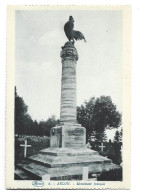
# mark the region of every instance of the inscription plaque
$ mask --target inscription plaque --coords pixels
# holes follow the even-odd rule
[[[65,128],[64,133],[64,147],[82,147],[86,145],[86,141],[85,128],[81,127],[75,128],[77,127],[72,128],[72,125],[69,129],[69,127]]]

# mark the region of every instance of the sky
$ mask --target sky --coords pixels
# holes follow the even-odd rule
[[[87,41],[87,44],[83,41],[76,41],[75,46],[79,55],[79,59],[77,63],[77,105],[81,105],[85,100],[89,100],[91,96],[98,97],[102,95],[111,96],[113,102],[121,113],[122,111],[122,13],[119,11],[76,11],[68,10],[64,11],[34,10],[17,10],[15,18],[16,23],[15,28],[15,74],[15,83],[18,95],[22,97],[28,106],[28,112],[34,121],[46,120],[50,116],[55,114],[58,119],[60,115],[61,78],[61,60],[60,56],[61,48],[68,40],[64,32],[64,25],[68,20],[69,16],[72,15],[75,21],[74,25],[74,29],[83,33]]]

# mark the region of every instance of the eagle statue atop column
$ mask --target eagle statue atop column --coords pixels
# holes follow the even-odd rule
[[[71,17],[70,15],[69,20],[64,26],[64,30],[66,35],[70,42],[72,42],[74,44],[75,43],[74,38],[77,42],[77,40],[82,40],[83,38],[86,43],[86,41],[84,36],[81,32],[73,30],[74,26],[74,20],[72,16]]]

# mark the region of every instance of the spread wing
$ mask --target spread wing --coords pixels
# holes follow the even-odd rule
[[[75,39],[76,40],[80,40],[84,39],[85,43],[86,41],[84,36],[81,32],[73,30],[73,36]]]

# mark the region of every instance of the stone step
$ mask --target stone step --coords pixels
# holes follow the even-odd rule
[[[27,173],[20,169],[16,168],[15,171],[15,179],[18,180],[32,180],[32,176],[31,176]]]
[[[17,167],[19,169],[26,173],[28,177],[29,176],[32,177],[32,180],[41,180],[44,175],[49,174],[50,174],[50,179],[53,180],[75,180],[75,178],[81,180],[83,171],[83,166],[71,166],[67,167],[49,168],[45,167],[45,166],[30,162],[30,163],[28,162],[24,164],[18,164]],[[96,164],[90,165],[88,169],[89,173],[90,174],[95,173],[99,173],[104,171],[108,171],[113,169],[117,169],[121,168],[119,166],[112,163],[106,164],[102,164],[102,163],[100,164]]]
[[[98,155],[100,154],[96,151],[86,148],[77,149],[59,148],[45,148],[47,149],[40,150],[40,154],[41,153],[45,155],[60,156],[77,156],[92,155]]]
[[[32,177],[32,180],[40,180],[42,179],[42,175],[43,175],[45,171],[42,171],[42,167],[39,171],[39,166],[41,166],[34,163],[32,163],[28,161],[27,162],[23,164],[24,163],[18,164],[16,165],[16,169],[18,169],[22,171],[28,176]]]
[[[60,156],[44,155],[39,153],[39,154],[34,155],[28,158],[29,160],[34,162],[38,164],[45,165],[45,166],[54,168],[55,167],[59,167],[77,165],[81,165],[79,166],[85,165],[96,164],[111,163],[111,160],[105,157],[98,155],[92,155],[76,156]]]

